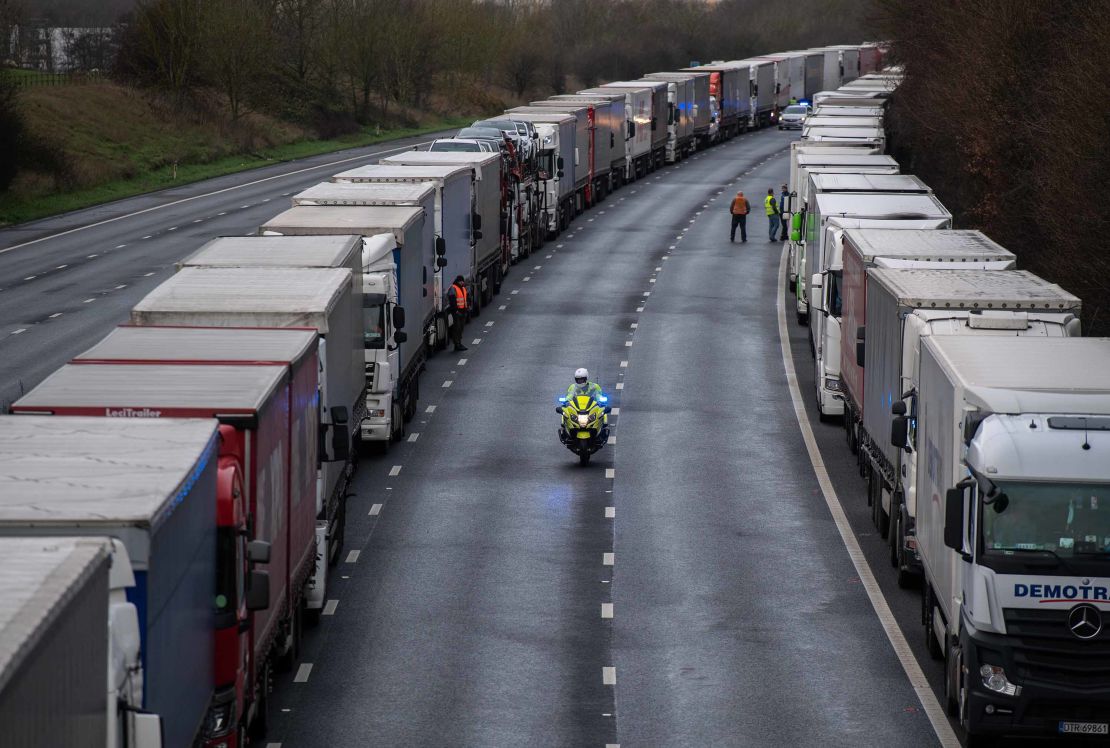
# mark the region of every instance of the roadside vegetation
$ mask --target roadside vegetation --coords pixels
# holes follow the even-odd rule
[[[44,21],[31,0],[0,0],[0,52],[8,44],[0,85],[0,223],[10,223],[284,159],[452,125],[535,98],[711,59],[735,59],[776,49],[858,40],[861,10],[855,0],[798,0],[788,10],[752,0],[499,0],[175,0],[49,1]],[[44,51],[43,23],[61,29],[61,48]]]
[[[1110,191],[1110,123],[1104,103],[1110,98],[1110,16],[1100,0],[1064,0],[1054,4],[983,0],[974,3],[946,0],[931,3],[927,23],[922,22],[921,5],[914,0],[876,0],[876,35],[891,40],[894,62],[904,65],[906,77],[888,112],[887,130],[894,154],[909,172],[922,177],[956,216],[958,228],[978,228],[1018,255],[1020,266],[1062,286],[1082,297],[1084,335],[1110,335],[1110,217],[1103,199]]]

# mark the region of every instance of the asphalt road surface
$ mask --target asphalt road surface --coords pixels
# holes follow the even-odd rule
[[[739,138],[626,187],[578,219],[568,232],[513,268],[496,300],[465,331],[468,352],[433,356],[421,382],[421,404],[401,444],[360,464],[350,503],[347,540],[321,624],[308,632],[297,663],[274,687],[272,728],[260,746],[767,746],[954,745],[947,720],[931,721],[942,668],[924,653],[918,592],[898,589],[865,505],[863,488],[837,427],[816,422],[809,401],[811,365],[803,328],[786,326],[803,410],[844,511],[841,523],[826,501],[795,411],[780,341],[781,243],[767,241],[762,195],[786,181],[789,134],[770,129]],[[328,168],[326,157],[217,180],[0,233],[0,405],[108,332],[178,261],[215,235],[246,234],[286,206],[289,194],[409,142],[343,156],[358,159]],[[611,396],[613,441],[585,468],[557,441],[555,402],[578,366],[586,366]],[[739,187],[754,205],[746,244],[728,242],[728,202]]]

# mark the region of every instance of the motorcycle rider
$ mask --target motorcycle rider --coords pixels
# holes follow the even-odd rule
[[[586,368],[580,367],[574,373],[574,383],[568,387],[566,396],[568,400],[577,396],[587,396],[596,399],[603,394],[601,387],[596,383],[589,381],[589,373]]]

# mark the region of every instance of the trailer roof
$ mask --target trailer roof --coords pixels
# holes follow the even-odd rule
[[[844,240],[851,243],[866,262],[872,262],[876,257],[928,259],[938,261],[969,261],[1014,260],[1016,256],[978,230],[930,229],[853,228],[844,231]]]
[[[177,264],[178,269],[191,266],[212,267],[343,267],[352,255],[360,251],[362,237],[351,235],[331,236],[273,236],[223,237],[212,240]]]
[[[1067,394],[1110,394],[1110,378],[1105,373],[1110,370],[1110,340],[1103,338],[938,335],[924,338],[923,342],[931,347],[939,360],[945,361],[960,374],[962,380],[975,389],[984,401],[991,401],[991,391],[1007,390],[1034,391]]]
[[[334,206],[341,205],[358,206],[381,205],[410,205],[419,206],[426,200],[434,198],[435,184],[431,182],[323,182],[294,195],[292,199],[294,206]],[[469,171],[466,167],[439,167],[448,169],[455,173],[464,174]]]
[[[1052,284],[1027,271],[1018,270],[944,269],[868,269],[868,275],[892,292],[902,304],[919,308],[964,309],[995,309],[1061,311],[1079,311],[1081,304],[1079,299],[1056,284]]]
[[[549,101],[594,101],[598,100],[614,102],[624,100],[625,96],[623,92],[610,91],[606,92],[599,91],[595,91],[590,93],[581,93],[553,95],[548,98]]]
[[[814,108],[811,116],[815,118],[822,117],[838,117],[851,119],[861,117],[882,119],[884,115],[884,109],[880,106],[828,104],[823,101]]]
[[[519,115],[534,114],[539,114],[546,110],[557,112],[563,111],[570,112],[588,111],[592,105],[589,101],[583,100],[574,101],[568,100],[566,101],[558,101],[546,103],[540,102],[532,102],[527,105],[512,108],[508,111],[515,116]]]
[[[351,271],[342,269],[292,268],[185,268],[163,282],[133,307],[131,317],[135,324],[164,324],[177,315],[193,324],[202,318],[204,326],[235,327],[257,322],[263,327],[311,327],[326,335],[328,330],[329,317],[342,295],[353,285]]]
[[[803,140],[820,137],[850,139],[876,139],[885,137],[883,127],[841,127],[819,126],[812,127],[804,126],[802,136]]]
[[[61,410],[67,408],[88,408],[97,410],[99,415],[132,415],[127,413],[107,413],[108,409],[160,410],[185,409],[197,412],[172,414],[184,417],[215,417],[219,414],[255,412],[263,408],[288,375],[284,365],[215,365],[106,363],[102,364],[65,364],[11,406],[13,412]],[[134,414],[145,417],[160,417],[160,412]]]
[[[476,166],[482,167],[501,162],[501,154],[493,152],[473,152],[409,151],[381,159],[379,164],[399,164],[415,166],[428,165],[466,165],[472,168]]]
[[[880,128],[882,124],[882,117],[870,115],[857,116],[837,115],[823,115],[815,113],[808,116],[805,120],[805,125],[810,128],[825,127],[864,128]]]
[[[666,85],[665,81],[641,79],[636,80],[618,81],[602,84],[601,88],[650,88],[658,90],[662,86]]]
[[[413,158],[420,160],[420,154],[425,152],[409,152],[391,157],[397,161],[387,159],[377,164],[365,165],[336,174],[330,179],[334,183],[350,182],[355,183],[399,183],[410,182],[418,184],[426,180],[437,179],[445,179],[457,174],[472,174],[472,167],[468,164],[436,163],[416,164],[410,165],[402,162]],[[499,158],[498,154],[488,153],[473,153],[477,156]]]
[[[824,148],[798,153],[796,159],[798,165],[810,167],[817,166],[899,166],[898,162],[891,156],[883,154],[874,154],[858,153],[859,149],[850,149],[856,154],[836,152],[838,149]],[[821,151],[832,151],[827,154],[821,153]]]
[[[206,462],[214,456],[218,422],[210,419],[186,419],[29,416],[0,416],[0,525],[33,523],[44,527],[80,522],[89,525],[129,523],[153,525],[185,495]]]
[[[837,173],[813,173],[809,176],[815,188],[822,192],[887,192],[910,193],[931,193],[932,189],[919,178],[913,175],[897,174]]]
[[[403,233],[425,214],[421,207],[391,206],[298,206],[289,209],[271,219],[261,226],[259,231],[288,235],[307,234],[358,234],[364,236],[392,232],[399,241],[403,241]]]
[[[74,358],[74,362],[95,361],[195,362],[293,363],[301,360],[305,354],[316,348],[318,336],[315,329],[161,327],[120,326],[114,329],[102,340]]]
[[[550,124],[570,122],[576,122],[577,118],[572,114],[568,112],[562,112],[557,109],[553,108],[548,112],[514,112],[514,116],[527,121]],[[586,103],[590,103],[588,100],[582,99]]]
[[[951,214],[933,194],[903,193],[818,193],[814,196],[819,212],[823,217],[836,216],[852,216],[864,218],[902,219],[939,218],[951,218]]]
[[[64,615],[70,602],[99,568],[106,563],[111,547],[108,539],[91,537],[0,537],[0,693],[4,692],[7,685],[60,617]],[[103,612],[107,614],[107,601],[103,600]]]
[[[684,80],[691,80],[700,77],[708,77],[709,72],[696,72],[692,70],[669,72],[657,72],[644,75],[643,78],[648,79],[655,79],[673,81]]]

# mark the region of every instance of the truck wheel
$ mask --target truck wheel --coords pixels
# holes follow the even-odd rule
[[[254,717],[249,727],[249,734],[254,739],[261,739],[265,737],[269,729],[270,673],[270,664],[266,662],[259,677],[261,682],[258,686]]]
[[[789,278],[789,274],[788,272],[785,281],[785,291],[787,295],[796,295],[795,282]]]
[[[394,400],[391,407],[391,433],[388,442],[399,442],[404,436],[404,427],[403,410],[400,403]]]
[[[924,614],[926,641],[925,640],[926,649],[932,659],[937,660],[941,660],[944,653],[939,644],[934,633],[934,594],[930,585],[926,581],[925,588],[925,592],[923,598],[923,604],[925,608]]]
[[[332,567],[336,566],[343,549],[345,538],[346,508],[346,496],[343,496],[340,500],[337,511],[334,537],[332,542],[332,546],[329,550],[328,566]]]
[[[874,481],[874,494],[872,503],[873,515],[873,523],[882,539],[886,539],[889,527],[888,517],[882,506],[882,497],[884,485],[882,475],[878,470],[873,471]]]
[[[890,530],[888,537],[889,559],[891,566],[897,568],[899,562],[898,553],[898,549],[901,544],[901,503],[899,499],[899,494],[895,493],[892,497],[891,501],[889,522]]]
[[[960,671],[962,664],[959,660],[958,649],[949,645],[945,662],[945,670],[944,691],[946,712],[953,717],[959,717],[959,689]]]
[[[796,312],[796,320],[798,325],[803,326],[807,325],[808,321],[808,314],[801,312]]]

